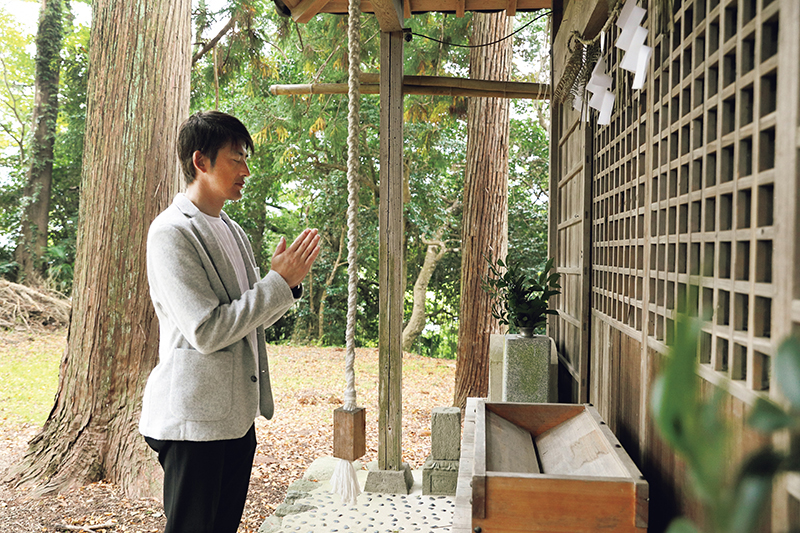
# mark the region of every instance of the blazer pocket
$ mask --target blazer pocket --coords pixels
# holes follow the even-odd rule
[[[213,421],[225,418],[232,409],[233,383],[233,357],[231,352],[220,351],[209,354],[203,354],[195,350],[187,349],[176,349],[174,353],[174,361],[171,378],[171,390],[169,406],[175,416],[184,420],[203,421]]]

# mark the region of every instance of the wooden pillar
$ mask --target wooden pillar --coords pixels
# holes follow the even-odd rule
[[[402,277],[403,237],[403,97],[402,93],[403,75],[403,32],[381,32],[380,107],[380,223],[379,322],[379,437],[378,460],[380,470],[400,470],[402,465],[401,454],[402,420],[402,330],[404,281]]]

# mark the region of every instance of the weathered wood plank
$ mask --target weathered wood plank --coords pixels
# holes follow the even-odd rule
[[[461,454],[455,500],[452,533],[472,533],[472,506],[471,501],[472,493],[473,466],[474,462],[476,423],[477,398],[468,398],[466,403],[464,424],[461,445]]]
[[[353,461],[361,457],[366,453],[365,422],[366,418],[365,408],[359,407],[352,411],[348,411],[343,408],[338,408],[334,410],[334,449],[333,453],[334,457]]]
[[[435,12],[458,13],[459,4],[463,5],[463,11],[492,12],[507,9],[509,0],[407,0],[411,15],[429,12]],[[552,0],[516,0],[516,11],[523,12],[552,8]],[[347,14],[347,0],[331,0],[319,11],[324,13]],[[361,3],[362,13],[374,13],[374,1],[366,0]],[[298,0],[284,0],[287,6],[296,4]]]
[[[382,32],[402,32],[404,25],[404,9],[402,0],[371,0],[373,11],[378,21]]]
[[[525,403],[487,403],[485,408],[516,425],[530,432],[534,437],[581,413],[585,410],[585,406],[580,404],[549,404],[541,403],[537,404]]]
[[[542,465],[542,470],[545,474],[611,477],[628,477],[628,473],[616,456],[615,452],[588,411],[584,412],[537,436],[535,440]]]
[[[486,493],[486,431],[486,420],[485,399],[479,399],[475,405],[475,433],[473,467],[473,473],[471,483],[472,492],[471,496],[472,512],[472,518],[483,518],[485,515]]]
[[[405,76],[402,88],[404,94],[491,97],[529,99],[545,100],[550,98],[550,88],[548,84],[478,80],[444,77]],[[270,86],[270,94],[275,95],[328,94],[347,94],[348,86],[344,83],[321,83],[319,84],[278,84]],[[380,94],[379,75],[370,74],[362,76],[362,82],[359,89],[361,94]]]
[[[402,245],[403,241],[403,143],[403,113],[402,82],[403,36],[402,32],[381,33],[381,66],[380,147],[380,197],[379,214],[380,236],[379,257],[379,442],[378,461],[380,470],[400,470],[402,466],[401,451],[402,421],[402,348],[401,344],[403,309]]]
[[[298,23],[307,23],[316,15],[317,15],[327,2],[327,0],[301,0],[295,7],[291,9],[293,20]]]
[[[635,485],[626,480],[610,478],[582,478],[574,476],[551,476],[543,474],[516,475],[496,473],[488,473],[486,479],[486,492],[491,495],[486,504],[486,518],[473,520],[473,527],[480,527],[486,531],[498,532],[577,533],[602,531],[615,532],[642,532],[647,530],[635,525]]]
[[[486,441],[487,471],[531,473],[540,473],[540,470],[532,437],[530,432],[487,410],[486,415]]]

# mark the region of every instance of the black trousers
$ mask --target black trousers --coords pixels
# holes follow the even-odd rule
[[[255,428],[253,424],[244,437],[238,439],[202,442],[192,441],[163,441],[145,437],[149,446],[157,452],[159,461],[164,471],[164,506],[167,523],[164,533],[236,533],[241,519],[247,494],[256,445]]]

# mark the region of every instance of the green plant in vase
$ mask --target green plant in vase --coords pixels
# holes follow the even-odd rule
[[[559,273],[552,273],[554,258],[549,259],[541,272],[534,276],[528,276],[524,271],[519,261],[509,261],[507,265],[501,258],[495,264],[487,258],[489,265],[489,274],[483,281],[483,288],[492,298],[492,316],[500,321],[500,325],[510,325],[518,328],[522,336],[532,336],[535,329],[545,324],[547,315],[557,315],[558,311],[549,308],[549,300],[552,296],[560,294]]]

